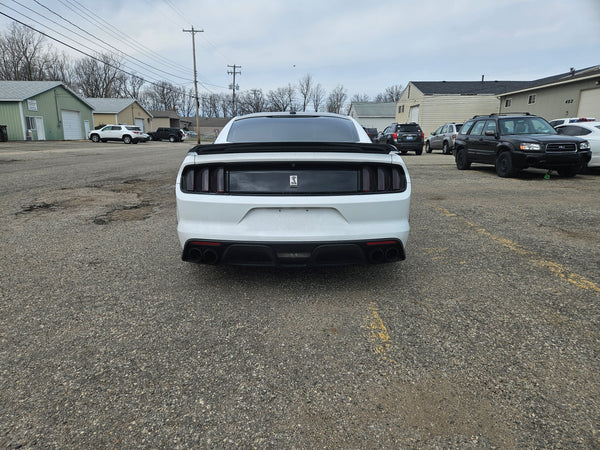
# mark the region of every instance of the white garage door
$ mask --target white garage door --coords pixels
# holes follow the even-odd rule
[[[140,127],[141,130],[145,132],[144,121],[144,119],[142,118],[135,118],[135,125],[139,127]]]
[[[592,117],[600,119],[600,88],[594,88],[596,89],[583,90],[580,94],[580,99],[578,113],[578,117]]]
[[[412,122],[418,123],[419,117],[419,106],[412,106],[411,108],[410,106],[409,117],[409,121]]]
[[[82,134],[82,124],[80,114],[81,113],[77,111],[61,110],[64,138],[66,140],[78,140],[83,139]]]

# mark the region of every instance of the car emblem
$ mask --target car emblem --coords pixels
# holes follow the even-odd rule
[[[298,176],[296,175],[290,175],[290,187],[298,187]]]

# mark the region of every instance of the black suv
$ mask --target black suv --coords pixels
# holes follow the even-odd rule
[[[159,141],[167,138],[170,142],[181,142],[183,139],[183,133],[180,128],[168,127],[159,127],[156,131],[147,133],[149,134],[151,140]]]
[[[416,122],[401,124],[393,123],[386,127],[385,130],[380,133],[376,141],[379,143],[386,143],[395,146],[403,155],[409,151],[414,151],[418,155],[422,155],[424,140],[424,134],[420,127]]]
[[[507,115],[492,114],[483,116],[476,116],[465,122],[456,138],[454,153],[457,169],[462,170],[470,169],[471,163],[493,164],[499,177],[512,177],[521,170],[531,167],[557,171],[561,176],[572,177],[584,167],[591,158],[589,142],[580,138],[558,135],[556,131],[545,119],[528,113]]]

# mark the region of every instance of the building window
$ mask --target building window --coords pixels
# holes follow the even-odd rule
[[[26,125],[27,129],[34,130],[36,129],[36,122],[35,117],[26,116],[25,118],[26,120]]]
[[[398,108],[398,113],[403,113],[404,111],[404,105],[400,105]]]
[[[505,100],[505,107],[507,108],[511,106],[512,100],[513,99],[509,98]]]
[[[536,101],[536,95],[534,94],[532,95],[530,95],[528,99],[528,104],[534,104]]]

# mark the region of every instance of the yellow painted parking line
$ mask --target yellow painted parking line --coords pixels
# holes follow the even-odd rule
[[[600,286],[584,277],[573,272],[559,264],[548,260],[533,251],[529,250],[509,239],[494,235],[483,228],[466,219],[462,218],[468,226],[472,228],[478,233],[484,235],[508,248],[518,254],[527,257],[536,264],[548,270],[555,275],[582,289],[600,294]],[[457,214],[453,213],[442,207],[434,206],[434,207],[448,217],[458,217]]]
[[[392,342],[391,338],[374,302],[370,302],[368,309],[369,309],[366,324],[367,328],[370,333],[370,339],[373,345],[373,350],[381,359],[387,363],[390,370],[389,374],[400,374],[401,372],[399,365],[390,355]]]

